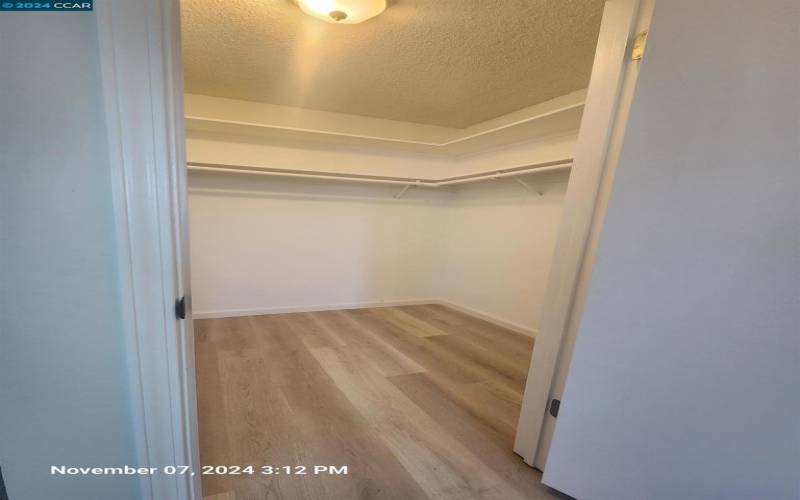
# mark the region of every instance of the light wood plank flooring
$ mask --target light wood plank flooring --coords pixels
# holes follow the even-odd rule
[[[527,337],[438,305],[411,306],[199,320],[195,321],[197,375],[201,462],[205,465],[254,465],[255,475],[204,475],[202,480],[205,497],[220,500],[303,499],[491,499],[565,498],[540,484],[540,473],[526,466],[511,449],[533,342]],[[307,474],[259,474],[261,466],[305,466]],[[348,466],[348,475],[314,474],[314,465]]]

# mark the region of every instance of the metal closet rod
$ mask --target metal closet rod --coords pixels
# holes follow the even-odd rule
[[[409,187],[425,187],[436,188],[450,185],[463,184],[485,180],[513,177],[533,173],[538,173],[568,169],[572,167],[572,158],[533,164],[522,165],[501,169],[496,169],[459,176],[439,179],[431,179],[425,180],[413,178],[334,173],[328,172],[314,172],[289,169],[267,168],[188,162],[187,169],[194,171],[201,171],[300,178],[306,178],[355,182],[403,185]]]

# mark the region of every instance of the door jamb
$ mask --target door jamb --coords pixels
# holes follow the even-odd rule
[[[186,210],[186,182],[182,68],[180,60],[180,12],[177,0],[108,0],[95,4],[116,233],[121,300],[121,313],[126,345],[132,423],[138,467],[158,467],[157,474],[140,476],[141,499],[201,500],[191,306],[183,322],[175,317],[175,300],[189,291]],[[165,466],[189,466],[196,474],[164,473]]]
[[[601,187],[610,189],[608,180],[616,167],[616,157],[609,152],[621,144],[626,119],[618,114],[624,104],[622,93],[626,75],[631,65],[630,48],[636,35],[640,6],[649,0],[606,0],[584,112],[575,149],[573,166],[568,185],[544,300],[543,311],[529,369],[513,450],[530,465],[544,469],[544,463],[537,459],[543,446],[550,446],[544,428],[548,417],[548,410],[557,379],[565,377],[571,352],[567,329],[579,322],[581,311],[580,291],[588,284],[594,257],[591,248],[600,231],[603,220],[607,193],[601,193]]]

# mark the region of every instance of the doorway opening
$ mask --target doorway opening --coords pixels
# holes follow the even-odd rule
[[[214,498],[436,498],[557,496],[513,450],[522,400],[587,92],[603,9],[602,0],[550,9],[535,3],[524,5],[448,2],[395,2],[371,19],[353,25],[308,14],[305,2],[214,3],[202,0],[184,0],[182,10],[192,290],[201,465],[217,468],[202,476],[204,495]]]

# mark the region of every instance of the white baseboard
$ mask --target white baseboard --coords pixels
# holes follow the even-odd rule
[[[439,304],[519,333],[532,337],[536,336],[537,330],[509,321],[488,313],[441,299],[408,299],[406,300],[393,300],[370,302],[327,304],[323,304],[307,306],[292,306],[250,309],[238,309],[211,311],[193,312],[192,319],[204,319],[262,315],[304,312],[383,307],[430,304]]]
[[[205,319],[261,315],[305,312],[368,308],[441,303],[441,301],[434,299],[411,299],[407,300],[392,300],[368,302],[328,304],[324,304],[301,306],[290,306],[266,308],[248,309],[237,309],[210,311],[192,312],[192,319]]]
[[[513,331],[535,338],[537,333],[538,333],[536,329],[530,328],[514,322],[508,321],[488,313],[468,307],[444,300],[438,300],[434,302],[463,313],[486,321]]]

